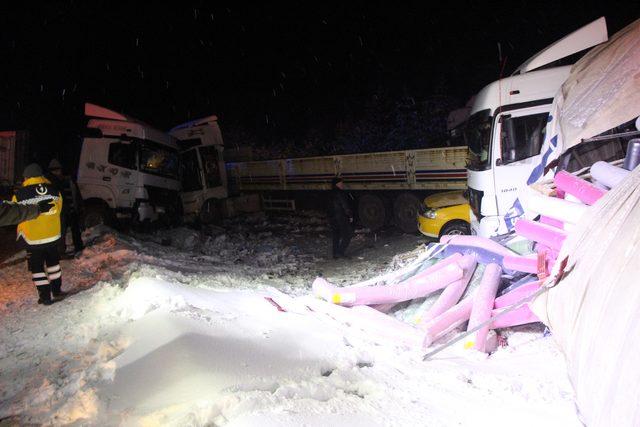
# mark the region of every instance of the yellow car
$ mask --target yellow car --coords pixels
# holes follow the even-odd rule
[[[419,207],[418,214],[418,225],[420,232],[426,236],[439,239],[442,235],[451,235],[470,234],[470,207],[463,191],[452,191],[450,192],[436,193],[425,198],[423,204]]]

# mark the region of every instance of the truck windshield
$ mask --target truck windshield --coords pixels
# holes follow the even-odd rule
[[[469,161],[468,168],[476,171],[486,170],[490,168],[490,150],[491,132],[492,118],[490,114],[490,110],[486,109],[478,112],[472,115],[468,120],[464,133],[465,141],[469,148]]]
[[[146,140],[141,143],[139,154],[140,171],[169,178],[178,179],[179,164],[179,160],[177,151],[171,149],[171,148],[155,142]]]

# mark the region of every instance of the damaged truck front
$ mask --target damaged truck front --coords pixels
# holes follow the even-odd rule
[[[136,119],[87,102],[85,106],[85,115],[89,118],[85,135],[83,139],[78,170],[78,185],[85,204],[84,222],[87,227],[102,223],[108,223],[116,219],[127,219],[135,224],[140,224],[160,220],[172,223],[179,221],[182,215],[182,205],[180,197],[179,164],[178,147],[174,138]]]

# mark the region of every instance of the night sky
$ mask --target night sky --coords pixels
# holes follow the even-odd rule
[[[0,47],[2,51],[0,115],[0,129],[28,128],[44,157],[46,151],[69,151],[69,135],[82,124],[82,106],[86,100],[138,117],[164,130],[186,120],[214,113],[220,117],[223,135],[256,143],[273,144],[282,139],[303,140],[313,128],[331,140],[337,128],[362,115],[372,97],[427,99],[444,99],[448,105],[460,106],[484,85],[513,71],[520,63],[551,42],[604,14],[611,34],[640,16],[640,2],[588,1],[575,4],[557,1],[469,2],[441,2],[439,7],[425,1],[403,6],[396,2],[345,2],[341,5],[330,5],[323,2],[297,2],[291,5],[245,5],[180,1],[170,5],[97,1],[3,2]]]

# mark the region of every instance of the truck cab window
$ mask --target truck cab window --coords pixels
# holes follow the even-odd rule
[[[127,169],[136,170],[136,152],[135,147],[131,144],[127,144],[119,142],[109,144],[108,161],[111,164],[122,167]]]
[[[142,172],[161,176],[174,179],[177,179],[179,170],[179,161],[177,152],[163,145],[147,140],[142,143],[139,153],[139,165]]]
[[[507,164],[532,157],[539,154],[544,140],[547,121],[548,113],[539,113],[530,115],[515,117],[510,117],[504,116],[501,121],[501,156],[502,164]]]
[[[463,132],[464,139],[469,149],[469,161],[468,168],[472,170],[481,171],[486,170],[490,168],[490,160],[491,138],[492,119],[489,110],[482,110],[472,115],[467,122]]]
[[[182,154],[181,170],[182,174],[182,182],[183,190],[187,192],[201,190],[203,188],[199,171],[200,169],[198,162],[197,153],[195,149],[192,149]]]

